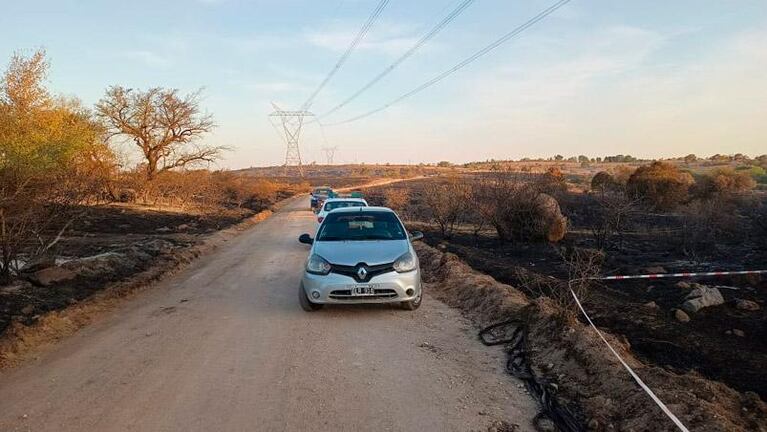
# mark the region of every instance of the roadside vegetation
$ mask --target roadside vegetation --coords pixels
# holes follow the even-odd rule
[[[14,322],[32,324],[45,312],[75,304],[111,283],[128,277],[169,260],[214,231],[236,223],[271,207],[278,200],[309,189],[309,184],[301,182],[286,183],[262,177],[244,176],[211,167],[227,148],[206,144],[205,135],[215,127],[214,118],[200,107],[199,92],[185,95],[176,90],[157,88],[142,90],[113,87],[106,89],[103,98],[91,109],[75,98],[55,95],[45,86],[49,65],[43,50],[28,55],[14,54],[0,80],[0,334]]]
[[[544,302],[547,319],[556,318],[557,326],[550,322],[546,341],[531,342],[546,349],[585,353],[585,347],[570,346],[571,339],[554,336],[576,326],[590,332],[569,290],[575,291],[596,324],[616,338],[645,366],[662,368],[691,388],[662,389],[674,401],[683,392],[697,392],[705,380],[726,385],[711,407],[733,424],[721,430],[751,430],[764,419],[767,379],[761,365],[767,363],[766,304],[767,280],[757,275],[711,278],[598,281],[589,279],[600,276],[699,271],[767,269],[767,193],[760,188],[761,169],[767,162],[767,156],[718,157],[703,159],[691,156],[674,160],[611,162],[524,161],[470,165],[471,169],[459,167],[450,175],[378,187],[367,195],[372,204],[385,204],[396,196],[400,214],[411,228],[425,232],[427,244],[446,254],[431,264],[431,276],[442,284],[458,284],[457,280],[443,278],[452,253],[475,269],[513,287],[541,308]],[[483,283],[462,300],[458,288],[445,287],[456,304],[479,313],[482,325],[504,320],[502,300],[482,297],[487,290]],[[577,388],[561,390],[596,414],[603,404],[591,401]],[[569,381],[547,371],[552,365],[537,365],[548,380],[566,387]],[[583,363],[584,385],[595,371]],[[749,420],[739,419],[742,413],[757,413]],[[599,395],[605,388],[591,389]],[[690,400],[690,408],[701,402]],[[597,345],[589,350],[607,348]]]

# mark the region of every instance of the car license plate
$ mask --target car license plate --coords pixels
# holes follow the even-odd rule
[[[355,296],[374,295],[376,286],[371,284],[359,284],[350,286],[351,295]]]

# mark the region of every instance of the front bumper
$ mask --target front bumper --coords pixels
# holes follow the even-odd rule
[[[397,303],[416,299],[421,293],[421,285],[420,269],[405,273],[391,272],[375,276],[365,284],[374,285],[376,294],[371,296],[366,295],[350,296],[350,288],[359,284],[351,277],[334,273],[326,275],[317,275],[304,272],[301,284],[311,302],[321,304],[347,304],[370,303]],[[319,298],[312,297],[313,292],[319,293]],[[412,290],[412,294],[408,295],[408,290]]]

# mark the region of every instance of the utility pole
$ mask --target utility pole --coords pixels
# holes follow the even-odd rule
[[[326,157],[326,161],[327,165],[333,165],[335,152],[339,149],[336,145],[332,147],[323,147],[322,149],[324,152]]]
[[[299,139],[304,123],[306,117],[312,117],[315,115],[306,110],[298,110],[296,111],[284,110],[272,102],[274,110],[269,116],[270,121],[281,136],[284,134],[284,139],[287,146],[284,167],[284,176],[291,176],[292,167],[297,167],[297,171],[299,176],[303,177],[304,175],[299,144]],[[272,119],[280,119],[281,129],[276,125]]]

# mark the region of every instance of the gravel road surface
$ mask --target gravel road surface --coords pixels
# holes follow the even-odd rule
[[[521,431],[529,430],[537,407],[516,381],[503,372],[503,351],[482,346],[476,339],[476,329],[456,311],[427,296],[420,310],[410,312],[387,306],[328,307],[314,314],[301,311],[297,298],[297,288],[308,247],[297,242],[299,233],[313,232],[315,223],[306,198],[292,200],[267,220],[229,241],[225,246],[195,262],[192,266],[149,289],[102,319],[20,367],[0,372],[0,431],[362,431],[483,431],[500,419],[519,426]]]

